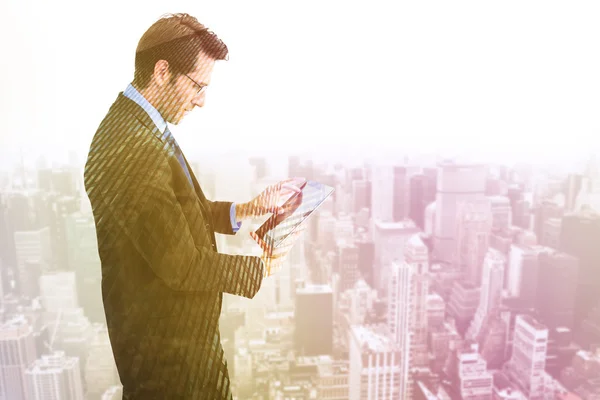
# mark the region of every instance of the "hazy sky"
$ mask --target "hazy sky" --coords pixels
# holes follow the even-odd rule
[[[443,151],[450,154],[467,153],[511,159],[534,157],[559,163],[600,148],[600,4],[596,2],[513,1],[493,2],[423,1],[407,2],[310,0],[301,2],[263,1],[100,1],[96,2],[62,1],[3,0],[0,5],[0,31],[3,51],[0,78],[3,129],[0,138],[0,160],[11,161],[20,147],[29,158],[41,153],[51,158],[66,156],[68,149],[75,149],[83,160],[94,132],[118,94],[132,80],[135,46],[146,28],[165,12],[189,12],[218,34],[230,48],[230,61],[218,63],[207,96],[206,106],[172,129],[188,158],[228,149],[241,155],[302,149],[321,149],[350,157],[364,152]]]

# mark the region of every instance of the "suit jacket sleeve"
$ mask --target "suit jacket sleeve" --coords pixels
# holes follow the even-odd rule
[[[210,211],[213,219],[215,232],[219,233],[224,234],[232,235],[236,233],[233,229],[231,222],[230,213],[232,202],[214,201],[207,200],[210,207]]]
[[[121,171],[122,183],[112,185],[119,188],[113,192],[111,203],[106,206],[111,219],[117,223],[118,228],[131,242],[157,276],[171,289],[179,291],[206,291],[223,292],[253,298],[260,288],[264,270],[263,262],[259,257],[221,254],[217,252],[209,239],[213,232],[205,232],[204,238],[193,238],[190,226],[205,226],[200,213],[184,213],[174,191],[172,172],[162,144],[155,137],[151,139],[133,144],[120,164],[113,167]],[[214,222],[222,228],[227,219],[219,216],[225,213],[226,203],[216,202],[211,204],[211,211],[214,215]]]

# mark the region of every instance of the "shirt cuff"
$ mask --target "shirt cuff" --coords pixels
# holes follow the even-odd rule
[[[236,219],[236,214],[235,203],[232,203],[230,209],[230,219],[233,231],[235,233],[239,230],[242,224],[242,222],[237,222]]]

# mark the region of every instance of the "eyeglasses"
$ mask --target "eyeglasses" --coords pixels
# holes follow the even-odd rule
[[[198,91],[196,95],[197,95],[201,94],[208,85],[199,83],[193,79],[187,74],[183,74],[189,79],[198,87]]]

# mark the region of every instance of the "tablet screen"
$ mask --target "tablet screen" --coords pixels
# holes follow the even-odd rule
[[[311,180],[307,180],[306,184],[302,190],[302,196],[301,201],[295,210],[282,221],[273,228],[269,229],[263,236],[264,241],[272,248],[276,248],[305,221],[308,216],[323,203],[325,199],[333,193],[334,189],[328,186]],[[267,220],[265,224],[273,224],[272,221]],[[289,200],[293,202],[294,198]]]

